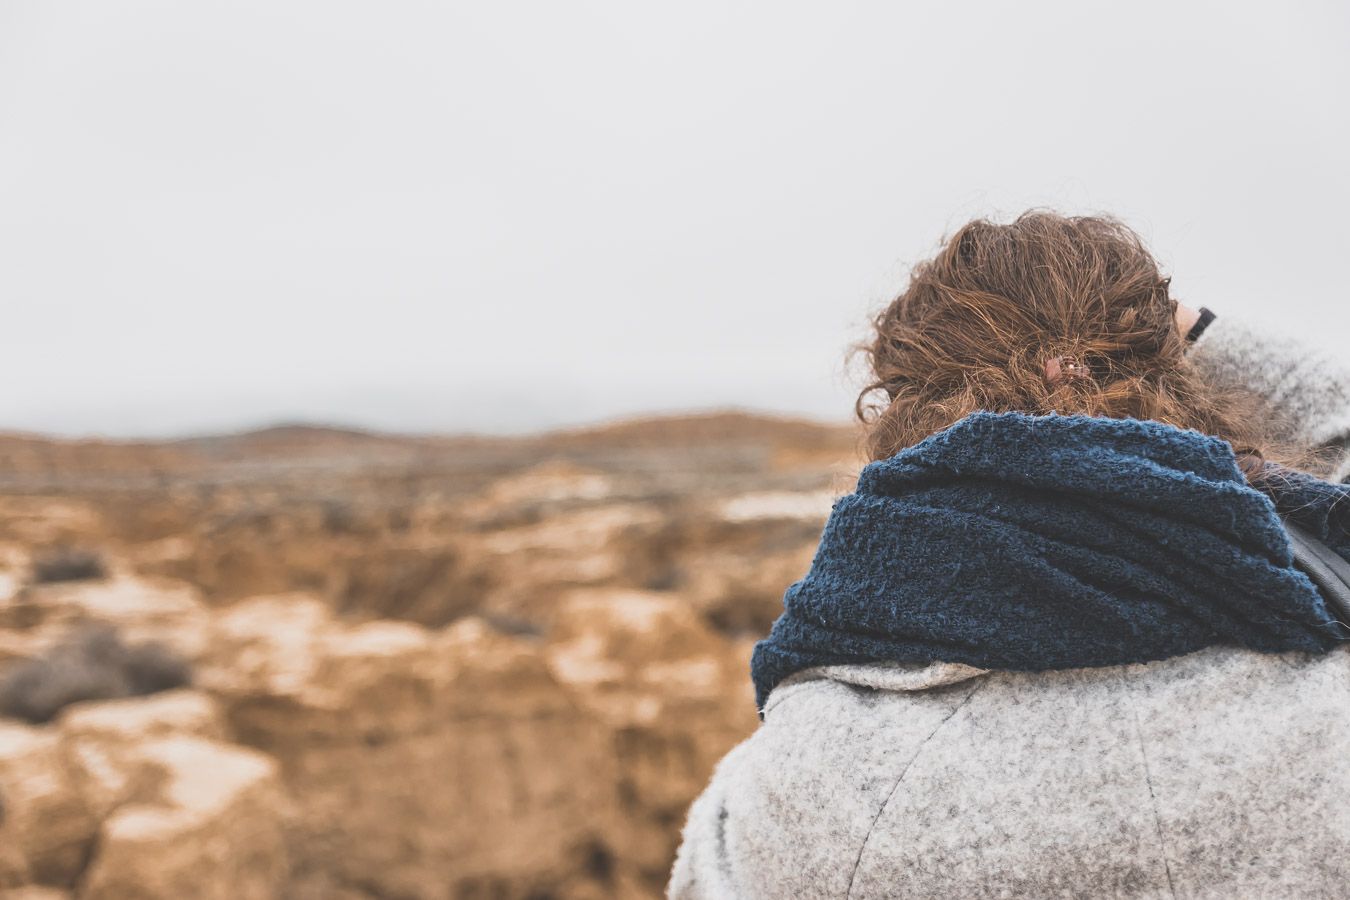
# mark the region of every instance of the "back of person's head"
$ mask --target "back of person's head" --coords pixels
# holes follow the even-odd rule
[[[873,460],[888,457],[976,411],[1077,414],[1155,420],[1225,438],[1241,453],[1261,453],[1253,398],[1216,390],[1186,359],[1186,340],[1175,323],[1176,303],[1169,294],[1169,282],[1136,234],[1115,219],[1067,216],[1033,210],[1004,225],[976,219],[957,230],[933,258],[915,267],[908,287],[874,320],[874,334],[864,347],[873,379],[857,400],[856,413],[868,427],[868,452]]]

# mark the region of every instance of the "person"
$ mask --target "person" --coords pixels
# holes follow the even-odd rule
[[[761,726],[723,759],[688,816],[667,891],[671,898],[1086,897],[1344,897],[1350,871],[1350,614],[1336,590],[1299,561],[1290,535],[1304,534],[1342,568],[1350,551],[1350,490],[1302,471],[1341,472],[1349,420],[1345,382],[1303,393],[1289,375],[1338,382],[1311,359],[1261,372],[1280,352],[1217,319],[1193,345],[1199,312],[1179,303],[1138,236],[1116,220],[1032,211],[1005,225],[976,220],[958,230],[877,318],[865,351],[873,378],[857,405],[870,457],[854,492],[836,501],[810,569],[784,596],[784,612],[751,657]],[[1234,383],[1245,365],[1249,391]]]

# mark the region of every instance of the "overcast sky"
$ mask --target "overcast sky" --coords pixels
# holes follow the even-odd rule
[[[640,412],[732,405],[843,419],[853,395],[841,361],[867,319],[946,232],[975,215],[1010,216],[1032,205],[1117,213],[1142,232],[1170,271],[1179,297],[1344,347],[1350,328],[1345,278],[1350,200],[1350,6],[1336,2],[1115,3],[567,2],[176,2],[0,2],[0,428],[117,435],[174,434],[300,419],[410,430],[513,431]]]

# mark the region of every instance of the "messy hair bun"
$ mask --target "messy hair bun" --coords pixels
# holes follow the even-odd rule
[[[1169,296],[1169,282],[1136,234],[1119,221],[1103,217],[1071,217],[1031,210],[1006,226],[976,219],[956,231],[933,258],[916,266],[906,289],[874,319],[872,336],[862,347],[873,378],[859,396],[854,410],[866,427],[870,458],[885,458],[978,410],[1076,414],[1155,420],[1217,436],[1241,447],[1260,447],[1256,398],[1218,391],[1195,370],[1185,356],[1186,343],[1175,323],[1176,302]]]

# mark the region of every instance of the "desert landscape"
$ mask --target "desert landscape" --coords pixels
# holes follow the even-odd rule
[[[780,610],[783,590],[805,572],[834,497],[850,489],[860,461],[850,427],[729,413],[648,419],[518,438],[401,437],[303,426],[161,443],[72,442],[17,435],[0,437],[0,888],[6,898],[641,898],[661,895],[687,808],[722,755],[756,726],[748,654]]]

